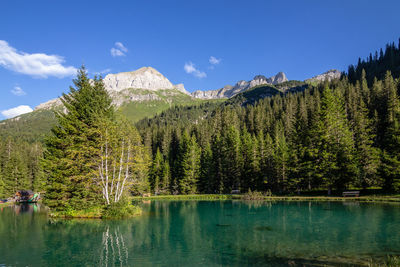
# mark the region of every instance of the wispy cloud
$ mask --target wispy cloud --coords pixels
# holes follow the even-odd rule
[[[22,87],[16,86],[11,90],[11,93],[17,96],[21,96],[26,95],[26,92],[22,90],[24,89],[20,88]]]
[[[115,57],[125,56],[128,51],[128,49],[120,42],[115,42],[115,47],[111,48],[111,50],[110,51],[112,56]]]
[[[21,105],[17,107],[16,107],[6,110],[1,111],[1,113],[4,117],[8,118],[12,118],[26,113],[32,112],[33,110],[30,106],[26,105]]]
[[[209,61],[210,64],[215,65],[219,64],[221,61],[221,59],[217,59],[216,57],[212,56],[210,56]]]
[[[184,68],[184,69],[186,73],[194,75],[196,77],[200,78],[204,78],[208,75],[205,72],[198,70],[192,62],[187,62],[189,63],[185,63]]]
[[[66,61],[61,56],[55,55],[49,55],[42,53],[37,53],[31,54],[20,51],[12,47],[4,40],[0,40],[0,66],[13,71],[20,73],[29,75],[33,77],[44,78],[51,76],[61,78],[74,75],[76,74],[77,70],[74,66],[65,66],[62,64]]]

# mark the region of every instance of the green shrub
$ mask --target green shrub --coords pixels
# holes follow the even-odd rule
[[[141,212],[141,208],[132,204],[132,202],[127,199],[123,199],[118,202],[114,203],[112,203],[104,208],[102,214],[102,218],[109,219],[118,219],[132,217],[140,214]]]
[[[242,199],[247,200],[261,200],[265,198],[265,197],[261,192],[253,191],[252,192],[249,188],[249,191],[242,196]]]
[[[383,262],[377,262],[373,260],[370,260],[369,264],[368,262],[368,267],[396,267],[400,266],[400,256],[387,256],[384,260]]]

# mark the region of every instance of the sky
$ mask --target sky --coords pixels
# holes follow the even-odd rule
[[[400,35],[400,22],[399,18],[400,0],[341,0],[331,1],[309,0],[253,1],[217,0],[189,1],[160,0],[136,1],[74,1],[35,1],[5,0],[1,2],[0,31],[0,120],[30,111],[39,104],[58,97],[64,92],[68,92],[78,67],[85,65],[91,75],[123,72],[135,70],[144,66],[150,66],[158,70],[174,84],[183,83],[188,91],[217,89],[240,80],[249,80],[259,74],[269,77],[281,71],[285,72],[289,80],[303,80],[332,69],[346,70],[349,65],[392,42],[398,43]]]

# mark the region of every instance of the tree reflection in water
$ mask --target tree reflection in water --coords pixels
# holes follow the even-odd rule
[[[110,231],[110,226],[107,226],[103,233],[102,244],[102,249],[100,259],[100,266],[110,266],[108,265],[115,266],[117,262],[121,266],[126,266],[128,263],[128,250],[125,244],[123,235],[121,234],[119,226]]]

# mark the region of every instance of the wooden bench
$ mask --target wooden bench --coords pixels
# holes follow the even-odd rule
[[[342,193],[343,197],[359,197],[360,191],[347,191]]]

